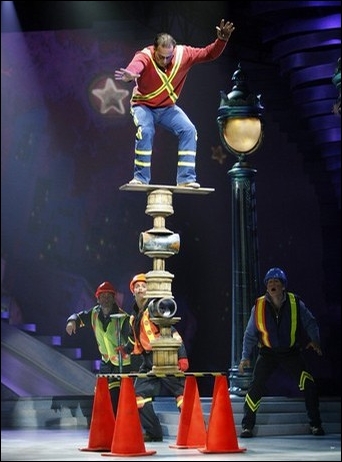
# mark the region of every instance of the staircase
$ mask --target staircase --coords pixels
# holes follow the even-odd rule
[[[28,334],[2,320],[1,337],[1,352],[2,358],[1,383],[2,389],[1,424],[3,428],[88,428],[91,423],[92,409],[96,379],[94,371],[88,370],[79,363],[81,355],[78,350],[61,348],[59,337],[44,337],[40,339],[31,335],[35,330],[33,325],[27,326]],[[301,398],[264,397],[258,412],[255,434],[261,436],[301,435],[309,432],[304,402]],[[179,414],[173,397],[162,396],[156,398],[154,402],[155,409],[160,419],[165,436],[177,437]],[[326,433],[341,433],[341,406],[340,397],[322,397],[321,402],[321,416]],[[239,434],[242,415],[244,398],[233,395],[230,397],[237,434]],[[208,423],[213,397],[200,397],[204,419]],[[89,362],[85,362],[88,367],[95,367]]]
[[[275,397],[265,397],[262,400],[257,417],[257,423],[254,430],[256,436],[304,435],[309,433],[309,427],[305,409],[305,405],[303,400],[297,398]],[[173,398],[156,398],[154,405],[162,425],[164,435],[176,437],[178,428],[179,414],[175,407]],[[341,408],[341,403],[339,398],[322,398],[320,407],[323,424],[326,433],[341,433],[341,420],[340,416]],[[230,398],[237,435],[239,435],[241,427],[240,423],[243,415],[243,408],[244,398],[232,395]],[[201,403],[204,417],[207,425],[210,416],[212,401],[211,397],[201,398]]]
[[[93,396],[58,396],[60,397],[28,398],[22,398],[2,400],[1,417],[2,428],[44,428],[48,429],[75,428],[88,428],[91,422]],[[275,397],[263,398],[257,417],[257,424],[254,430],[256,436],[304,435],[310,433],[303,400],[297,398]],[[155,409],[162,426],[164,436],[176,438],[179,424],[179,413],[172,397],[157,397],[154,402]],[[321,398],[321,414],[326,434],[341,434],[341,403],[339,398]],[[239,435],[241,428],[240,424],[243,410],[243,397],[231,396],[232,411],[236,428],[237,435]],[[200,397],[204,419],[208,425],[212,401],[211,397]]]
[[[87,370],[68,357],[17,328],[9,325],[2,320],[1,325],[1,384],[15,395],[19,397],[34,397],[76,395],[92,395],[94,391],[95,377],[93,373]],[[7,394],[2,389],[2,397]]]

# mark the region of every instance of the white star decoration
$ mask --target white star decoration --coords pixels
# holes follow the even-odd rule
[[[125,90],[118,89],[115,85],[114,81],[110,78],[106,78],[104,89],[94,89],[91,91],[94,96],[100,99],[101,103],[100,108],[100,113],[104,114],[108,113],[111,109],[120,114],[125,114],[125,109],[123,103],[124,98],[125,98],[129,95],[129,91]]]

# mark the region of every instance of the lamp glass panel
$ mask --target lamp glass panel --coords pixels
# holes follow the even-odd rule
[[[262,125],[260,119],[256,118],[229,118],[226,122],[223,132],[226,143],[235,151],[241,153],[247,153],[252,150],[258,144],[262,131]]]

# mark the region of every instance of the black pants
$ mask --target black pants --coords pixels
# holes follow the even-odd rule
[[[268,350],[260,349],[254,368],[252,381],[247,392],[244,405],[244,415],[242,421],[242,428],[254,429],[256,419],[256,413],[260,405],[261,399],[265,393],[265,385],[267,380],[275,369],[280,366],[295,380],[298,385],[300,390],[304,393],[306,409],[310,426],[321,426],[321,421],[319,407],[319,400],[316,385],[310,373],[308,372],[304,361],[299,350],[292,350],[287,353],[278,353]]]
[[[183,395],[184,389],[185,379],[181,377],[148,377],[146,378],[137,378],[135,382],[135,394],[140,397],[151,400],[146,402],[143,407],[139,408],[139,413],[142,426],[147,434],[154,437],[162,437],[163,435],[160,422],[154,410],[152,402],[154,397],[160,395],[161,387],[162,385],[170,394],[176,398],[179,396]]]
[[[116,378],[108,378],[108,388],[109,388],[114,415],[116,416],[117,412],[119,396],[120,388],[120,380]],[[119,374],[120,370],[119,366],[116,366],[109,362],[107,363],[101,361],[99,371],[100,374]],[[125,365],[127,366],[122,366],[122,373],[128,373],[132,370],[130,365]]]

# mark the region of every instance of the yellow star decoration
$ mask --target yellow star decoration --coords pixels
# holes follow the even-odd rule
[[[221,145],[220,145],[216,147],[213,147],[212,145],[211,149],[212,153],[211,157],[214,161],[215,160],[221,165],[223,164],[227,156],[223,151]]]
[[[125,114],[125,109],[123,104],[123,100],[129,95],[129,90],[122,90],[117,88],[112,78],[107,78],[105,82],[105,86],[101,89],[93,89],[91,92],[94,96],[100,99],[101,104],[99,110],[101,114],[105,114],[112,110],[120,114]]]

